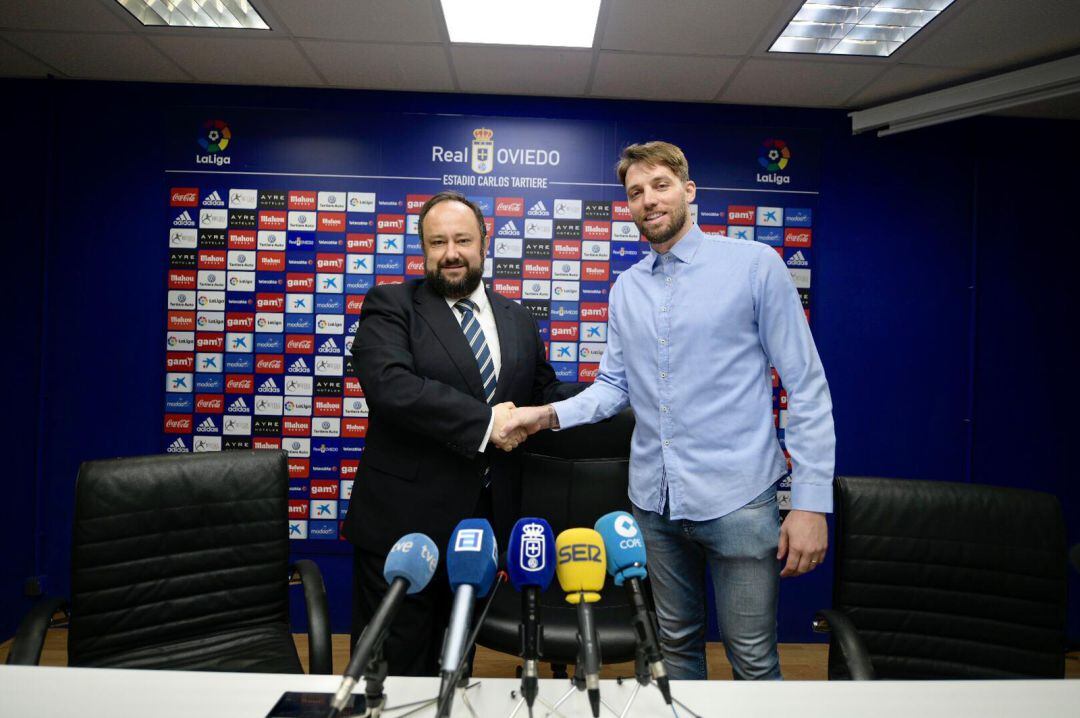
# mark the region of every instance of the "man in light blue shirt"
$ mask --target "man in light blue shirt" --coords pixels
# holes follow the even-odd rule
[[[645,537],[665,659],[672,678],[705,678],[705,568],[708,564],[716,592],[718,621],[735,678],[781,678],[775,635],[779,577],[801,575],[823,562],[827,547],[826,513],[831,511],[835,444],[829,388],[799,298],[784,263],[775,250],[761,243],[705,236],[690,218],[689,205],[697,196],[683,151],[667,142],[627,146],[617,169],[635,222],[652,247],[650,253],[619,277],[610,292],[608,340],[594,384],[573,398],[540,407],[517,408],[505,431],[567,428],[606,419],[630,404],[636,417],[630,460],[630,497]],[[773,422],[770,362],[778,372],[789,396],[785,441],[792,460],[792,510],[780,525],[775,485],[788,471]]]

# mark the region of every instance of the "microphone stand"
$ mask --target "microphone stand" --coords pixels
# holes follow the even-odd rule
[[[498,571],[495,582],[488,596],[481,614],[467,640],[464,646],[459,663],[451,678],[441,689],[441,694],[436,700],[436,718],[448,718],[453,696],[456,690],[462,689],[462,701],[466,706],[473,718],[478,718],[465,692],[470,687],[465,678],[464,673],[470,651],[474,645],[480,629],[489,611],[500,584],[506,580],[506,572]],[[463,681],[466,685],[460,685]]]

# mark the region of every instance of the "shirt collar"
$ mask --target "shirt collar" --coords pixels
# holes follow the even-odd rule
[[[482,280],[467,298],[475,304],[477,308],[476,312],[481,315],[488,310],[489,302],[485,289],[485,285]],[[449,307],[453,310],[455,303],[461,298],[453,299],[443,297]]]
[[[688,232],[667,252],[678,260],[687,264],[691,263],[704,240],[705,236],[696,223],[692,223]],[[655,271],[660,264],[663,255],[650,248],[652,258],[651,270]]]

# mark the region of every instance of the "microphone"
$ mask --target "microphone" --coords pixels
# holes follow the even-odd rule
[[[607,555],[607,570],[614,578],[615,584],[625,586],[634,610],[633,628],[635,632],[639,650],[643,653],[652,677],[660,689],[667,704],[672,705],[670,685],[657,637],[656,616],[648,610],[640,581],[646,577],[646,551],[641,532],[634,518],[628,512],[616,511],[603,516],[595,523],[595,530],[602,536]]]
[[[354,687],[367,666],[372,656],[380,651],[391,623],[406,594],[414,594],[426,588],[437,567],[439,552],[433,541],[423,533],[411,533],[398,540],[391,549],[386,558],[383,575],[390,586],[375,614],[358,639],[340,687],[331,701],[331,716],[339,715],[346,705]]]
[[[601,658],[591,604],[599,600],[604,583],[606,558],[603,541],[599,533],[592,529],[574,528],[563,531],[556,539],[557,562],[556,575],[569,603],[577,605],[578,623],[579,669],[583,669],[590,704],[594,718],[598,718],[600,705],[599,676]]]
[[[542,650],[542,626],[540,622],[540,594],[548,589],[555,571],[555,545],[552,529],[546,520],[539,518],[522,518],[517,521],[512,530],[507,553],[507,567],[509,578],[515,589],[522,593],[522,623],[520,627],[521,655],[524,660],[522,675],[522,694],[531,712],[538,693],[538,665]]]
[[[454,690],[455,675],[465,653],[474,599],[486,596],[495,579],[498,558],[496,540],[490,523],[484,519],[471,518],[461,521],[454,530],[447,551],[446,562],[450,585],[455,594],[450,620],[444,640],[440,661],[441,684],[439,694],[443,696]],[[449,714],[451,700],[440,700],[440,717]]]

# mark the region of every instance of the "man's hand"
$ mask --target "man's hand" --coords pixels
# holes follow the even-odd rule
[[[509,434],[515,431],[522,431],[529,435],[533,434],[543,429],[552,428],[554,411],[549,404],[544,406],[513,408],[511,420],[503,428],[503,432]],[[498,426],[493,433],[498,431]]]
[[[497,447],[508,452],[514,449],[527,438],[528,434],[525,430],[514,426],[508,426],[512,421],[512,413],[515,408],[513,402],[504,402],[493,407],[494,421],[490,439]]]
[[[824,513],[796,510],[791,510],[782,525],[780,531],[777,559],[782,560],[787,557],[786,563],[781,572],[781,577],[788,577],[802,575],[814,569],[824,561],[828,545],[828,535],[826,519]]]

